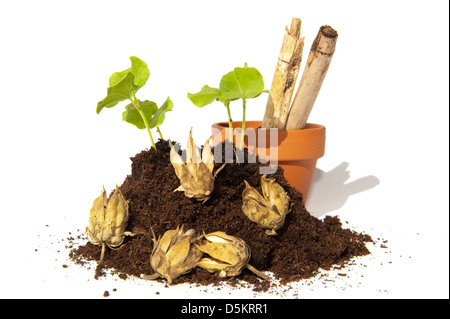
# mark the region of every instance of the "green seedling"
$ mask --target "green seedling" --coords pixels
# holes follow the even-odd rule
[[[264,83],[263,78],[259,71],[255,68],[249,67],[246,62],[243,68],[237,67],[232,71],[224,75],[220,82],[219,88],[213,88],[206,85],[198,92],[193,94],[189,93],[187,95],[194,105],[200,108],[215,101],[219,101],[223,103],[227,109],[230,132],[233,132],[233,128],[230,107],[230,102],[235,100],[242,99],[243,110],[242,131],[239,149],[243,150],[244,141],[246,106],[247,99],[259,97],[263,92],[268,93],[269,91],[264,89]],[[232,133],[229,140],[232,141]]]
[[[152,146],[156,148],[150,129],[156,128],[161,139],[163,139],[162,133],[159,127],[163,122],[165,118],[165,112],[172,111],[173,103],[168,96],[166,100],[159,108],[155,102],[147,100],[140,100],[136,98],[136,92],[145,85],[150,75],[149,69],[146,63],[142,60],[134,56],[130,57],[131,63],[131,67],[122,71],[113,73],[109,79],[109,86],[107,90],[107,96],[97,104],[97,115],[104,108],[109,108],[113,107],[122,101],[128,100],[131,102],[125,106],[125,110],[122,114],[122,119],[127,122],[134,125],[139,129],[146,129],[150,138]]]

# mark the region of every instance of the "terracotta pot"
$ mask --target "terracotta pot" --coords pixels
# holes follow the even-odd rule
[[[308,123],[304,129],[296,130],[291,130],[261,129],[262,121],[246,121],[246,134],[244,144],[250,152],[254,151],[263,161],[270,161],[270,165],[274,166],[279,165],[284,169],[284,175],[287,181],[300,192],[301,191],[305,204],[308,198],[310,188],[313,178],[317,160],[324,155],[325,147],[325,127],[321,125]],[[226,122],[212,124],[213,144],[216,145],[229,137],[229,123]],[[233,122],[234,136],[234,143],[238,148],[240,141],[242,122]]]

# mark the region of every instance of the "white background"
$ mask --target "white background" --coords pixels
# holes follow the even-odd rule
[[[449,107],[448,0],[412,1],[132,1],[89,1],[0,1],[0,88],[1,92],[0,139],[2,154],[0,161],[1,228],[0,237],[0,298],[103,298],[103,291],[108,290],[113,298],[198,298],[259,297],[336,298],[449,298],[449,197],[448,169]],[[70,263],[65,246],[68,233],[79,234],[86,227],[90,206],[104,184],[110,191],[130,173],[130,157],[150,146],[147,133],[121,121],[122,104],[96,115],[96,103],[105,97],[109,74],[129,67],[129,56],[136,55],[148,63],[151,75],[147,85],[138,92],[138,98],[153,100],[159,105],[169,96],[174,101],[174,112],[168,113],[161,129],[165,137],[185,143],[190,126],[194,127],[194,138],[200,144],[209,136],[211,123],[226,120],[226,110],[219,103],[198,110],[186,97],[186,92],[196,92],[205,84],[217,86],[222,75],[247,62],[260,70],[269,89],[284,32],[292,17],[301,17],[306,56],[320,25],[328,24],[339,32],[337,49],[309,121],[327,126],[326,154],[319,162],[308,208],[314,216],[339,215],[346,226],[372,235],[377,242],[370,247],[372,255],[357,259],[346,277],[326,273],[332,280],[303,281],[283,294],[257,294],[249,289],[233,290],[183,286],[164,288],[164,284],[118,279],[117,275],[94,281],[93,271]],[[248,101],[247,119],[259,120],[263,117],[266,98]],[[241,120],[240,105],[232,106],[233,119]],[[379,248],[385,239],[388,249]]]

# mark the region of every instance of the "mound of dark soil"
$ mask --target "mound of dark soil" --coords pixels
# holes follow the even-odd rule
[[[286,218],[284,227],[278,231],[278,236],[269,236],[260,228],[246,217],[241,210],[242,202],[242,192],[245,188],[244,180],[260,191],[260,182],[259,163],[228,163],[216,178],[214,192],[206,204],[186,197],[183,192],[173,192],[180,184],[169,159],[169,153],[167,147],[163,150],[153,149],[143,151],[132,158],[131,175],[127,176],[120,188],[129,205],[130,216],[127,230],[142,233],[133,237],[126,237],[123,247],[116,250],[107,249],[103,265],[98,267],[97,276],[102,275],[102,268],[112,268],[123,277],[154,273],[149,263],[153,245],[150,225],[157,237],[167,231],[183,224],[185,229],[194,228],[198,233],[220,231],[242,238],[249,246],[251,250],[250,264],[262,271],[271,271],[284,282],[294,281],[314,276],[320,268],[329,269],[334,265],[341,265],[353,257],[369,254],[366,243],[372,241],[370,237],[344,228],[338,217],[326,217],[322,220],[311,216],[303,205],[301,194],[288,184],[280,167],[275,174],[268,176],[276,180],[285,190],[291,199],[292,209]],[[192,272],[176,279],[174,284],[185,282],[201,284],[219,283],[222,279],[199,268],[195,268]],[[101,247],[87,243],[70,252],[74,260],[89,259],[99,260]],[[248,270],[244,270],[238,278],[251,283],[268,287],[267,283],[261,284],[259,279]],[[223,164],[216,163],[215,171]],[[230,283],[236,282],[235,278],[229,278]],[[165,144],[160,141],[160,147]]]

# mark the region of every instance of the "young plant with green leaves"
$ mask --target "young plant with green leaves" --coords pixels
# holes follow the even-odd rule
[[[187,95],[194,105],[201,108],[215,101],[219,101],[223,103],[227,109],[230,130],[233,134],[233,128],[230,107],[230,102],[235,100],[242,99],[243,110],[242,131],[239,147],[242,151],[244,143],[244,138],[246,114],[246,105],[247,99],[255,98],[259,96],[264,92],[268,93],[269,91],[264,89],[264,83],[263,78],[259,71],[253,67],[248,67],[247,62],[243,68],[237,67],[232,71],[224,75],[220,82],[219,88],[214,88],[207,85],[203,86],[199,92],[193,94],[189,93]],[[232,141],[232,133],[230,138]]]
[[[125,106],[125,110],[122,114],[122,119],[127,122],[134,125],[140,129],[146,129],[150,138],[152,146],[156,148],[150,129],[156,128],[161,139],[163,139],[162,133],[159,127],[163,122],[165,118],[165,112],[172,111],[173,103],[169,97],[159,108],[155,102],[147,100],[139,100],[136,96],[136,92],[145,85],[150,75],[149,69],[146,63],[137,57],[131,55],[131,67],[122,71],[113,73],[109,79],[109,86],[107,90],[107,96],[97,104],[96,112],[99,114],[103,108],[112,108],[120,102],[127,100],[131,102]]]

